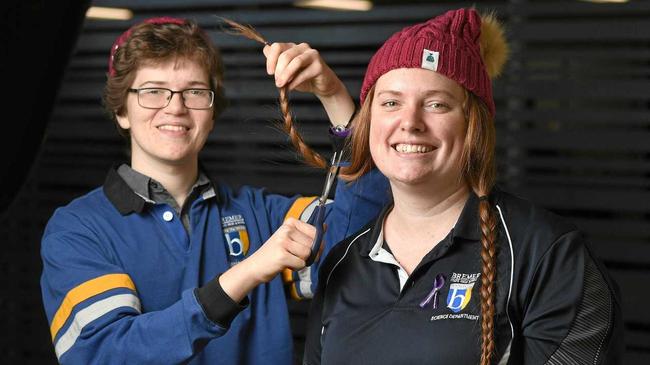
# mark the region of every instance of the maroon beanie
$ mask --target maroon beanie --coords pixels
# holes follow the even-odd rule
[[[495,113],[495,107],[492,92],[492,85],[481,56],[479,38],[481,31],[481,18],[475,9],[459,9],[449,11],[444,14],[422,23],[407,27],[392,35],[381,47],[372,58],[367,69],[360,93],[360,100],[362,105],[370,89],[382,75],[394,69],[403,68],[422,68],[429,69],[445,76],[457,82],[484,101],[493,117]]]
[[[120,47],[127,41],[131,34],[135,26],[145,23],[150,24],[176,24],[181,25],[187,22],[183,19],[176,18],[170,17],[153,17],[145,20],[131,27],[126,31],[119,36],[113,44],[110,51],[110,56],[109,61],[108,72],[110,76],[115,76],[115,71],[113,67],[114,57],[116,51]]]

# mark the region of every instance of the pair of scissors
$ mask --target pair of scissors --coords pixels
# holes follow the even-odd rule
[[[325,231],[324,221],[327,201],[332,187],[339,173],[343,150],[342,146],[338,146],[332,156],[322,193],[318,199],[318,202],[311,216],[310,223],[316,227],[317,232],[311,246],[311,252],[306,262],[306,266],[310,266],[315,260],[321,248]]]

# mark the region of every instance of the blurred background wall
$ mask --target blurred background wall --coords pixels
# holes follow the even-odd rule
[[[110,46],[116,37],[130,25],[150,16],[168,15],[191,18],[199,22],[223,51],[226,67],[225,87],[231,104],[218,121],[202,156],[207,171],[234,185],[253,184],[281,193],[319,194],[323,173],[301,165],[285,137],[272,125],[279,117],[273,80],[266,75],[261,47],[252,41],[223,34],[215,14],[251,24],[272,41],[307,42],[317,50],[344,81],[356,99],[370,55],[391,34],[409,24],[425,20],[448,9],[475,4],[479,10],[495,10],[507,27],[512,54],[504,75],[495,82],[498,140],[499,184],[575,221],[589,236],[595,250],[616,279],[622,290],[627,348],[625,364],[650,364],[650,285],[650,44],[650,1],[579,1],[523,0],[467,2],[459,1],[364,1],[342,0],[344,4],[363,3],[367,10],[332,10],[308,8],[292,0],[100,0],[92,1],[18,1],[3,4],[3,80],[6,126],[2,138],[2,215],[0,219],[0,288],[0,362],[5,364],[32,363],[55,363],[38,284],[41,268],[39,253],[41,231],[55,208],[102,184],[107,169],[114,163],[126,160],[125,146],[100,106]],[[326,116],[313,96],[296,93],[291,96],[294,113],[309,144],[327,154]],[[89,5],[130,9],[132,17],[126,20],[104,20],[83,17]],[[292,304],[292,317],[297,349],[301,347],[307,303]]]

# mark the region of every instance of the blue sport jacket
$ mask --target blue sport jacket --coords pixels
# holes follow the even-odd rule
[[[112,168],[103,187],[99,188],[55,211],[44,232],[41,251],[43,266],[41,282],[43,299],[57,358],[63,364],[291,364],[293,354],[285,288],[295,297],[309,297],[315,287],[319,262],[299,272],[288,272],[253,290],[248,297],[248,305],[241,306],[222,294],[207,311],[197,297],[197,289],[215,281],[215,277],[257,250],[290,215],[306,221],[315,203],[316,197],[287,197],[268,193],[263,189],[243,187],[236,192],[226,186],[216,184],[192,203],[189,213],[192,234],[188,236],[178,215],[170,206],[147,201],[133,192]],[[338,183],[334,204],[328,204],[324,256],[333,245],[360,228],[377,215],[390,196],[387,180],[379,172],[374,171],[353,184]],[[208,312],[220,314],[220,321],[213,321]]]

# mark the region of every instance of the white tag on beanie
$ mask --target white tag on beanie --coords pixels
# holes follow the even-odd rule
[[[439,52],[423,49],[421,68],[428,69],[433,71],[437,71],[438,65],[439,56]]]

